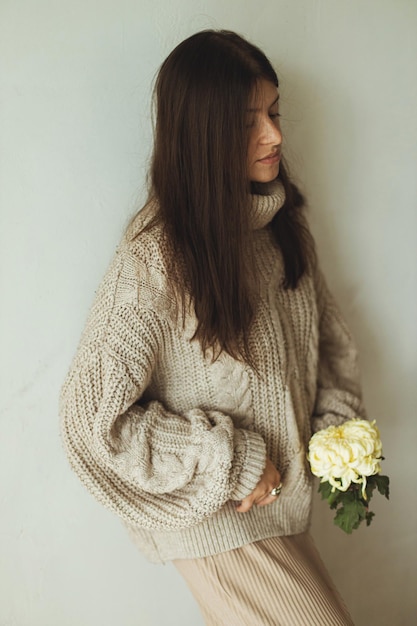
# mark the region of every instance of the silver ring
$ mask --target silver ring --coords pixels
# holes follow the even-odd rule
[[[274,496],[278,496],[281,492],[283,486],[281,482],[278,486],[271,490],[270,495]]]

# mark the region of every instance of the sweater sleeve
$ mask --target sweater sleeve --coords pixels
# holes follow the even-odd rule
[[[110,304],[107,297],[104,315],[95,315],[88,323],[88,340],[82,341],[60,395],[61,430],[64,445],[72,467],[89,490],[99,501],[129,522],[147,529],[174,530],[195,525],[218,510],[229,500],[240,500],[253,490],[262,475],[266,458],[265,442],[258,433],[234,428],[231,417],[218,411],[204,411],[197,407],[179,414],[169,411],[162,402],[154,400],[146,402],[143,397],[157,363],[165,337],[164,321],[152,310],[136,304]]]
[[[330,425],[338,425],[347,420],[357,417],[366,418],[365,411],[363,406],[358,363],[358,355],[354,340],[321,272],[316,270],[316,289],[319,317],[319,353],[317,387],[317,392],[312,421],[313,433]]]

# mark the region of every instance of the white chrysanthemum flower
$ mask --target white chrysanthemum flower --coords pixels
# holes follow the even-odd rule
[[[380,463],[382,456],[382,446],[378,429],[375,423],[360,419],[352,419],[339,426],[331,426],[314,434],[310,441],[308,457],[313,474],[321,478],[321,482],[329,481],[334,490],[346,491],[352,483],[362,484],[362,496],[366,498],[365,492],[367,477],[380,472]]]

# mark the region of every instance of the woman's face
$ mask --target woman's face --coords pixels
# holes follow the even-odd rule
[[[249,137],[247,159],[249,181],[266,183],[275,179],[279,172],[279,164],[281,156],[281,148],[282,136],[280,131],[278,102],[279,98],[278,91],[275,85],[265,79],[261,79],[254,94],[248,114]]]

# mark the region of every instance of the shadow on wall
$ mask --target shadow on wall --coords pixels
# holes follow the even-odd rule
[[[333,524],[334,513],[319,496],[315,495],[312,531],[323,558],[359,626],[373,625],[377,613],[379,624],[412,624],[411,607],[413,603],[412,578],[407,575],[411,568],[414,536],[412,524],[406,513],[399,519],[395,512],[399,510],[401,485],[396,481],[395,474],[399,470],[394,455],[401,449],[399,427],[399,407],[404,406],[405,392],[410,399],[415,393],[409,374],[399,355],[388,352],[382,328],[385,312],[376,310],[377,295],[372,284],[372,266],[367,267],[367,254],[361,229],[372,221],[372,215],[361,212],[373,210],[371,202],[366,207],[366,198],[374,198],[365,173],[360,171],[361,125],[365,122],[357,117],[357,99],[354,108],[347,93],[338,92],[335,85],[311,83],[308,77],[297,75],[291,70],[291,82],[286,85],[286,75],[282,81],[284,137],[289,140],[285,150],[294,178],[306,193],[309,207],[308,215],[317,243],[320,260],[330,286],[355,337],[359,350],[365,400],[369,419],[376,419],[381,432],[386,460],[381,470],[391,478],[391,498],[389,503],[382,497],[374,497],[371,508],[376,514],[371,526],[362,528],[347,536]],[[381,254],[381,266],[385,260],[383,243],[376,238],[371,242],[373,254]],[[402,380],[401,386],[393,384],[393,372],[396,380]],[[353,201],[354,206],[346,206]]]

